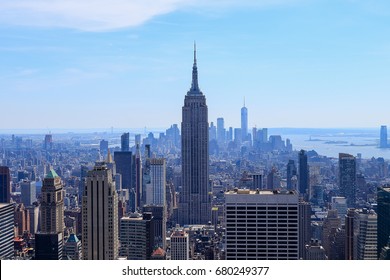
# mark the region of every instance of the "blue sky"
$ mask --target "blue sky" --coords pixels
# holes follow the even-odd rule
[[[181,109],[185,95],[191,84],[193,41],[197,41],[199,80],[200,86],[207,98],[210,122],[224,116],[226,126],[238,127],[240,123],[240,110],[245,96],[249,114],[249,125],[260,127],[378,127],[382,124],[390,125],[389,111],[390,75],[390,1],[342,0],[245,0],[241,1],[225,0],[160,0],[96,0],[93,7],[88,0],[14,0],[0,2],[0,129],[41,128],[100,128],[165,127],[181,122]]]

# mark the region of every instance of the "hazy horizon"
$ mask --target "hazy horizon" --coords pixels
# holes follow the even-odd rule
[[[111,128],[104,128],[52,128],[48,129],[42,128],[26,128],[6,129],[0,128],[0,135],[23,134],[50,134],[85,133],[111,133]],[[286,131],[287,134],[290,130],[298,132],[301,134],[315,133],[316,131],[320,132],[333,131],[339,131],[358,132],[362,131],[367,132],[377,132],[379,139],[379,127],[264,127],[271,131]],[[163,132],[171,126],[169,125],[165,127],[149,127],[138,128],[134,127],[130,128],[119,128],[113,127],[113,133],[116,134],[126,132],[134,133],[153,132]],[[180,122],[178,125],[180,131]],[[226,130],[230,127],[225,127]],[[215,121],[213,125],[216,125]],[[262,129],[259,126],[258,129]],[[250,128],[250,134],[252,129]]]

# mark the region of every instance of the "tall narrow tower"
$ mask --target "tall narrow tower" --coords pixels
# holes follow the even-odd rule
[[[355,157],[349,154],[339,153],[339,194],[347,199],[347,205],[350,209],[355,206],[356,194],[356,161]]]
[[[63,232],[64,228],[64,196],[65,196],[61,179],[52,168],[44,179],[42,188],[41,213],[41,233],[54,233]]]
[[[380,148],[386,148],[388,147],[387,130],[387,126],[383,125],[382,124],[380,131]]]
[[[11,177],[9,167],[5,166],[0,166],[0,203],[10,203],[11,193],[11,184],[10,186]]]
[[[309,194],[309,174],[308,159],[306,151],[302,150],[301,150],[298,155],[299,161],[299,192],[302,197],[307,198]]]
[[[64,224],[64,199],[65,193],[63,189],[63,183],[57,173],[52,168],[44,179],[41,193],[41,231],[35,234],[35,259],[40,260],[62,260]]]
[[[179,222],[181,225],[188,224],[207,224],[211,217],[211,209],[210,198],[208,193],[209,165],[208,167],[209,155],[208,144],[209,140],[208,119],[208,110],[205,97],[199,88],[198,83],[198,76],[196,56],[196,48],[194,48],[194,61],[192,73],[192,84],[190,89],[185,97],[184,104],[182,108],[182,118],[181,131],[182,147],[181,151],[182,155],[182,188],[179,206]]]
[[[248,132],[248,111],[245,105],[245,98],[244,101],[244,105],[241,109],[241,132],[242,136],[241,138],[242,142],[245,142],[247,140]]]
[[[92,171],[89,171],[86,180],[85,187],[82,199],[82,218],[83,222],[82,241],[82,251],[83,259],[88,260],[113,260],[118,258],[118,249],[119,245],[118,236],[118,199],[113,180],[111,170],[107,168],[106,164],[104,163],[97,163]]]

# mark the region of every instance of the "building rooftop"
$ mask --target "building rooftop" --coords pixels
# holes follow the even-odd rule
[[[282,194],[287,195],[291,194],[292,195],[297,194],[296,191],[277,190],[258,190],[240,189],[233,189],[235,190],[231,190],[224,193],[227,194],[232,194],[230,195],[238,194],[242,194],[257,195],[255,194],[264,195],[278,195]]]
[[[152,254],[152,256],[164,256],[165,254],[165,252],[162,248],[158,247]]]
[[[59,175],[53,170],[55,169],[51,169],[48,173],[45,178],[48,178],[53,179],[57,177],[59,177]]]
[[[68,242],[76,243],[80,241],[79,240],[76,235],[77,234],[71,233],[67,241]]]

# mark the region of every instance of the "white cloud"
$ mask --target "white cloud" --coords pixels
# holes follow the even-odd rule
[[[70,28],[88,31],[101,31],[136,26],[142,24],[156,16],[187,8],[202,8],[212,9],[224,7],[249,6],[257,6],[262,7],[266,6],[283,4],[300,1],[298,0],[193,0],[4,0],[0,1],[0,23],[15,25],[47,27],[59,27]]]

